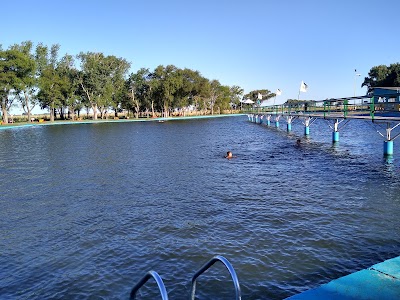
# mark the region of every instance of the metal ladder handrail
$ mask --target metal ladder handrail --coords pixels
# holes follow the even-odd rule
[[[191,296],[191,300],[195,300],[196,283],[196,279],[203,273],[211,267],[215,262],[219,261],[223,263],[228,270],[232,278],[235,288],[235,299],[237,300],[241,300],[241,294],[239,282],[238,278],[235,271],[233,267],[228,260],[224,257],[220,255],[218,255],[214,257],[204,265],[203,265],[201,269],[195,273],[196,274],[192,277]]]
[[[130,295],[130,300],[134,300],[136,296],[137,291],[151,278],[154,278],[157,284],[161,294],[162,300],[168,300],[168,294],[162,279],[157,272],[153,271],[150,271],[146,273],[146,274],[132,289]]]

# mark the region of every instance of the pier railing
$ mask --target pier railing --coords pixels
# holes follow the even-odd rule
[[[349,116],[359,115],[364,116],[370,116],[371,120],[375,118],[375,114],[383,115],[396,113],[400,115],[400,101],[398,101],[399,94],[395,93],[390,94],[376,95],[370,95],[342,98],[334,98],[316,101],[312,100],[304,101],[300,100],[287,102],[279,105],[259,106],[249,107],[243,111],[249,113],[260,113],[286,115],[304,114],[315,115],[325,118],[331,116],[346,118]]]
[[[288,132],[292,130],[292,124],[294,120],[299,119],[304,126],[304,134],[309,137],[310,131],[310,125],[317,119],[327,119],[328,125],[332,130],[332,142],[335,143],[339,142],[339,133],[348,123],[352,119],[356,119],[368,121],[372,121],[378,134],[384,138],[384,156],[393,156],[393,141],[400,136],[400,132],[395,133],[400,127],[400,90],[396,93],[334,99],[328,99],[321,101],[290,101],[283,104],[263,107],[252,107],[248,112],[249,121],[260,124],[271,125],[271,120],[275,120],[275,127],[279,129],[279,119],[285,119]]]

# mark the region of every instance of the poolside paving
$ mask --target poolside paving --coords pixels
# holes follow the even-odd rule
[[[368,299],[391,300],[400,299],[400,256],[399,256],[374,265],[367,269],[362,270],[334,280],[317,288],[309,290],[285,299],[289,300],[311,300],[315,299],[342,300]]]

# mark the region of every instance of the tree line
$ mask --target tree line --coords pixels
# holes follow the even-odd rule
[[[142,68],[134,73],[128,73],[131,65],[126,59],[97,52],[82,52],[75,56],[66,54],[60,58],[59,53],[60,46],[56,44],[49,47],[40,43],[35,47],[31,41],[27,41],[12,45],[5,50],[0,46],[0,89],[1,109],[3,122],[7,124],[10,108],[18,103],[31,122],[33,108],[37,106],[50,112],[50,120],[54,121],[57,115],[62,119],[76,119],[84,108],[92,111],[93,119],[104,118],[109,110],[113,110],[116,115],[123,110],[130,112],[138,119],[140,111],[152,116],[159,115],[167,117],[175,110],[184,110],[189,107],[204,114],[214,114],[215,110],[221,111],[238,107],[241,99],[252,99],[256,104],[277,96],[267,89],[254,90],[244,95],[244,90],[240,87],[223,85],[216,79],[211,80],[202,76],[200,72],[186,68],[180,69],[173,65],[160,65],[153,70]],[[375,87],[400,86],[400,64],[396,63],[389,66],[381,65],[372,68],[362,84],[370,91]]]
[[[116,115],[123,110],[130,112],[138,119],[140,112],[146,112],[153,117],[157,112],[163,116],[168,117],[172,111],[191,107],[197,111],[202,111],[206,114],[214,114],[215,110],[224,110],[239,106],[244,90],[238,86],[229,86],[223,85],[217,80],[204,78],[199,71],[188,69],[180,69],[173,65],[160,65],[153,70],[142,68],[135,73],[129,73],[130,64],[126,59],[95,52],[82,52],[75,56],[66,54],[60,58],[59,53],[60,46],[56,44],[49,47],[40,43],[35,47],[31,41],[26,41],[19,44],[15,44],[4,50],[0,47],[0,86],[1,108],[3,122],[8,123],[9,113],[11,106],[19,104],[31,122],[33,108],[37,106],[50,112],[50,121],[54,121],[57,115],[62,119],[76,119],[84,108],[92,111],[93,119],[104,118],[108,110],[113,110]],[[267,90],[257,90],[245,95],[253,98],[259,91],[263,91],[263,100],[276,95]]]
[[[400,87],[400,63],[393,63],[388,66],[384,65],[375,66],[371,68],[368,74],[368,77],[365,77],[363,84],[362,82],[362,87],[365,86],[368,88],[368,92],[372,91],[374,87]]]

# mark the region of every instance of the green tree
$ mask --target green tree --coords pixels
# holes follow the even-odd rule
[[[149,76],[150,74],[149,69],[142,68],[135,73],[131,73],[125,84],[126,95],[124,103],[124,107],[128,108],[130,110],[134,110],[135,114],[135,118],[139,118],[139,112],[141,107],[145,104],[146,98],[150,92]]]
[[[86,99],[88,105],[92,108],[93,114],[93,119],[97,119],[99,109],[103,118],[106,110],[111,106],[115,108],[118,106],[117,101],[118,95],[117,91],[122,91],[124,80],[123,78],[129,68],[129,64],[124,59],[111,56],[106,57],[101,53],[97,53],[89,52],[85,53],[81,52],[78,57],[81,61],[81,70],[79,78],[79,82]]]
[[[207,78],[201,77],[203,78],[200,78],[196,86],[197,93],[194,95],[193,100],[195,106],[202,111],[204,110],[206,114],[207,112],[208,104],[208,100],[210,96],[210,91],[211,85],[210,87],[210,82]]]
[[[221,110],[225,110],[230,109],[231,92],[229,86],[226,86],[220,85],[219,90],[219,94],[216,101],[215,105],[219,108],[219,112],[220,114]]]
[[[235,86],[230,87],[230,100],[231,104],[235,106],[236,108],[239,104],[240,106],[240,101],[243,97],[244,90],[238,86],[234,85]]]
[[[400,64],[398,63],[394,63],[389,66],[389,73],[386,79],[385,86],[398,87],[400,87]]]
[[[154,70],[151,76],[155,81],[153,82],[155,90],[152,95],[154,96],[157,102],[155,103],[162,109],[164,117],[168,117],[171,105],[173,102],[176,92],[181,88],[183,79],[180,75],[177,68],[173,65],[169,65],[165,67],[161,65]]]
[[[221,85],[219,81],[217,80],[212,80],[209,85],[209,106],[211,111],[211,115],[215,114],[214,113],[214,107],[218,98],[221,94]]]
[[[383,65],[372,67],[368,74],[369,77],[365,77],[364,81],[361,86],[365,86],[368,88],[368,92],[372,91],[373,88],[377,86],[382,86],[382,84],[385,80],[388,75],[389,71],[387,66]]]
[[[21,90],[17,90],[15,94],[19,100],[24,111],[28,117],[28,122],[31,122],[32,118],[32,109],[38,104],[37,97],[37,91],[38,93],[37,84],[37,80],[36,73],[37,67],[34,61],[34,56],[32,53],[33,45],[31,41],[24,41],[20,45],[16,44],[10,47],[10,49],[22,52],[25,55],[30,59],[34,66],[29,74],[22,79],[23,82]]]
[[[57,76],[59,77],[60,81],[61,100],[60,115],[63,120],[64,116],[64,108],[68,108],[68,117],[75,121],[75,112],[81,108],[81,102],[82,98],[79,92],[79,74],[78,70],[74,67],[74,57],[71,55],[65,54],[58,63],[56,70]]]
[[[62,91],[64,83],[57,70],[58,62],[58,54],[60,46],[57,44],[51,46],[50,50],[42,44],[39,44],[36,48],[36,54],[35,58],[38,65],[38,72],[39,76],[38,85],[39,89],[38,98],[41,104],[41,109],[47,108],[50,112],[50,121],[55,121],[56,109],[62,107],[63,99],[63,91]]]
[[[262,101],[267,100],[276,96],[276,94],[267,89],[263,89],[259,90],[255,90],[250,92],[243,97],[250,99],[256,103],[258,103],[258,100]],[[259,94],[261,95],[261,99],[260,100],[258,96]]]
[[[365,86],[368,88],[368,92],[372,91],[374,87],[400,87],[400,63],[394,63],[388,67],[385,65],[381,65],[372,67],[368,74],[368,77],[365,77],[364,81],[361,86]]]
[[[114,56],[107,56],[106,60],[108,67],[108,74],[109,72],[108,82],[111,89],[111,97],[110,105],[114,110],[116,118],[118,113],[122,106],[122,100],[124,96],[125,77],[130,67],[130,63],[126,61],[126,60],[122,58],[118,58]]]
[[[16,49],[9,48],[11,49],[0,52],[0,88],[1,106],[3,117],[3,122],[8,124],[8,112],[12,104],[15,97],[12,97],[11,93],[21,91],[26,89],[26,85],[29,80],[26,78],[30,78],[34,72],[35,68],[35,62],[26,54]]]
[[[81,61],[81,71],[79,74],[79,82],[83,92],[86,97],[86,101],[88,106],[92,108],[93,115],[93,119],[97,120],[98,111],[98,107],[100,104],[100,99],[104,92],[106,80],[101,69],[104,59],[104,55],[101,53],[97,53],[89,52],[85,53],[81,52],[78,57]]]

